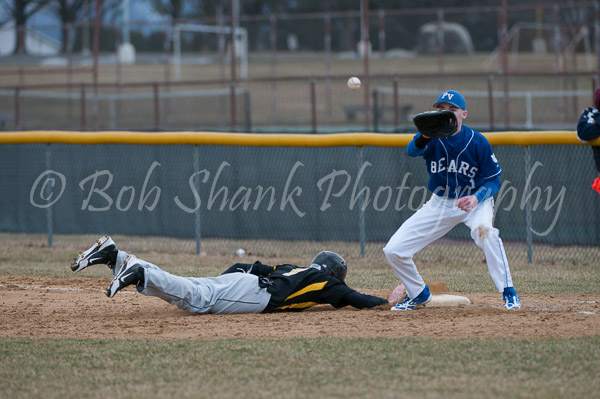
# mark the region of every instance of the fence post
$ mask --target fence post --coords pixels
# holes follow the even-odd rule
[[[438,46],[437,50],[438,60],[438,71],[441,77],[444,71],[444,60],[445,46],[444,17],[444,12],[443,8],[439,8],[437,14],[437,23],[438,27],[437,34],[437,42]]]
[[[332,61],[331,50],[331,17],[328,12],[324,17],[325,28],[324,43],[324,48],[326,60],[326,73],[328,76],[325,87],[326,121],[327,125],[332,123],[332,112],[333,107],[332,102],[332,84],[330,76],[332,70],[332,66],[331,59]]]
[[[361,252],[361,255],[364,259],[366,254],[365,245],[366,238],[365,225],[365,215],[364,206],[365,200],[362,195],[362,191],[364,186],[364,180],[361,171],[364,159],[364,155],[363,153],[364,147],[360,146],[358,154],[358,186],[358,194],[361,198],[358,211],[359,215],[359,236]]]
[[[14,110],[15,116],[14,114],[15,125],[15,129],[17,130],[21,130],[20,115],[20,89],[18,86],[16,89],[15,87],[14,104]]]
[[[494,112],[493,90],[493,77],[490,73],[487,80],[488,96],[489,115],[490,123],[490,130],[494,130],[494,117],[495,119]]]
[[[155,130],[159,130],[160,128],[160,112],[159,95],[159,91],[158,84],[154,82],[153,87],[154,109],[154,124]]]
[[[379,117],[380,117],[379,112],[378,96],[377,89],[374,89],[372,94],[373,98],[373,131],[378,133]]]
[[[201,224],[200,203],[198,206],[194,213],[195,230],[196,246],[196,254],[201,254]],[[197,173],[200,168],[199,163],[199,146],[194,144],[193,163],[193,173]],[[195,183],[196,185],[196,190],[199,191],[199,183]]]
[[[231,31],[230,42],[231,57],[230,64],[231,81],[230,90],[230,101],[231,123],[231,129],[233,132],[237,131],[236,110],[236,58],[235,45],[236,41],[235,36],[235,31],[238,21],[236,11],[235,2],[231,0],[229,1],[230,11],[230,33]]]
[[[231,80],[230,85],[230,105],[231,131],[233,132],[237,131],[236,107],[236,82],[235,80]],[[236,47],[233,44],[232,47]]]
[[[310,78],[310,90],[311,112],[311,117],[312,133],[316,134],[317,132],[317,124],[316,101],[316,82],[314,78]]]
[[[370,84],[369,59],[370,38],[369,40],[369,15],[368,0],[361,0],[361,14],[362,20],[361,39],[363,47],[363,71],[365,78],[363,83],[364,85],[365,120],[365,131],[369,132],[370,126]]]
[[[250,100],[251,101],[250,97],[250,93],[247,89],[243,94],[244,100],[244,104],[245,126],[245,130],[247,133],[251,133],[252,129],[251,108]]]
[[[385,73],[386,68],[385,65],[386,56],[385,37],[385,12],[383,8],[378,11],[378,31],[379,47],[380,57],[381,69],[381,73]]]
[[[52,248],[53,242],[53,219],[52,204],[46,208],[47,228],[47,234],[48,248]],[[51,170],[51,143],[48,143],[46,150],[46,169],[47,171]],[[52,189],[51,185],[49,184],[44,186],[46,191],[51,191]],[[46,198],[50,198],[52,194],[51,192],[47,192],[43,194]]]
[[[530,199],[528,193],[524,193],[526,200],[526,207],[525,211],[526,223],[526,233],[527,255],[527,261],[530,265],[532,262],[532,209]],[[524,166],[525,176],[525,182],[527,182],[531,172],[530,150],[530,146],[525,146]],[[527,184],[523,189],[528,189]]]
[[[532,113],[532,95],[531,91],[527,91],[525,95],[526,117],[525,126],[528,130],[533,128]]]
[[[272,14],[270,17],[270,33],[271,69],[271,76],[277,76],[276,70],[277,62],[277,16]],[[277,122],[277,82],[274,78],[271,82],[271,122],[274,126]]]
[[[393,80],[393,95],[394,117],[394,132],[398,132],[399,130],[399,113],[398,106],[399,108],[398,89],[398,80],[399,82],[398,76],[395,76]]]
[[[86,93],[85,86],[82,82],[81,87],[81,130],[84,131],[86,130]]]
[[[503,89],[504,97],[503,101],[504,113],[504,127],[509,129],[510,123],[510,99],[509,82],[508,47],[507,8],[508,10],[507,0],[502,0],[499,18],[499,37],[501,53],[501,70],[503,81]]]
[[[99,130],[99,89],[98,85],[99,81],[99,63],[100,41],[100,0],[95,0],[95,5],[93,29],[93,93],[92,112],[93,122],[92,129],[96,131]]]
[[[74,123],[75,118],[73,116],[73,98],[71,97],[73,86],[73,70],[72,54],[73,44],[71,38],[71,33],[72,27],[71,23],[66,23],[63,27],[66,43],[65,50],[67,53],[67,90],[68,94],[67,107],[67,117],[69,122],[68,127],[74,129],[75,126]]]

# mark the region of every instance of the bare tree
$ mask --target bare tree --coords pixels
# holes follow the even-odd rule
[[[15,23],[15,47],[14,54],[25,54],[26,50],[25,45],[26,31],[25,27],[28,19],[47,4],[49,0],[0,0],[0,4],[7,12]]]
[[[61,43],[62,43],[61,48],[62,52],[67,52],[68,50],[69,43],[72,42],[72,38],[69,38],[69,27],[79,20],[80,18],[83,6],[86,0],[51,0],[52,11],[60,18],[62,26]]]
[[[175,21],[179,19],[183,16],[184,0],[148,0],[152,8],[159,14],[171,17],[172,20]]]
[[[95,10],[95,2],[99,1],[99,13],[101,21],[115,19],[111,15],[118,11],[123,0],[48,0],[52,11],[60,20],[62,25],[61,48],[62,52],[67,52],[69,44],[73,44],[74,38],[69,37],[69,30],[71,26],[81,23],[82,35],[89,39],[89,30],[92,25],[90,21],[91,15],[90,11]],[[83,47],[89,46],[88,39],[81,39],[86,42]]]
[[[180,19],[184,16],[184,0],[147,0],[151,6],[157,13],[161,15],[170,17],[172,27],[179,19]],[[172,40],[167,40],[169,41],[165,41],[165,48],[169,50],[173,49],[172,48]]]

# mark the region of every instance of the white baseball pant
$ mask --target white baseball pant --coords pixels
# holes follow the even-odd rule
[[[489,198],[476,206],[472,211],[466,212],[455,206],[457,199],[450,199],[433,194],[426,204],[402,224],[383,249],[386,258],[397,276],[406,287],[407,295],[411,298],[418,296],[425,286],[425,282],[419,273],[413,260],[413,255],[429,244],[440,238],[461,222],[470,227],[472,240],[484,251],[489,273],[499,292],[503,292],[504,288],[513,286],[512,279],[502,241],[499,236],[499,231],[492,225],[494,205],[493,198]]]

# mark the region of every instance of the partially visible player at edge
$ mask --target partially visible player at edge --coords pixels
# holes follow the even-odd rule
[[[594,97],[594,107],[587,107],[582,113],[579,119],[576,130],[577,138],[583,143],[588,143],[589,141],[600,137],[600,87],[595,90]],[[598,176],[594,181],[592,188],[600,194],[600,146],[591,146]]]
[[[102,264],[108,265],[114,276],[106,292],[107,297],[111,297],[127,286],[134,285],[139,293],[148,296],[154,296],[191,313],[262,313],[278,311],[301,310],[320,304],[330,304],[337,309],[348,305],[361,309],[393,304],[385,299],[360,293],[348,287],[344,282],[347,271],[346,261],[338,254],[330,251],[323,251],[317,254],[308,267],[301,267],[289,264],[270,266],[257,262],[253,264],[235,263],[219,276],[198,278],[177,276],[162,270],[157,266],[118,249],[110,236],[103,236],[87,250],[76,257],[71,265],[73,271],[78,272],[91,265]]]
[[[451,89],[440,94],[433,107],[439,110],[451,110],[456,116],[459,126],[454,134],[446,138],[431,138],[417,133],[405,149],[410,157],[423,156],[429,173],[428,188],[433,194],[426,204],[402,224],[383,249],[385,256],[395,273],[405,286],[407,294],[404,300],[390,310],[410,310],[429,302],[432,296],[428,287],[419,273],[413,260],[413,255],[448,232],[459,223],[465,223],[470,229],[472,238],[485,254],[489,274],[503,298],[505,309],[520,309],[521,302],[514,288],[504,248],[497,229],[492,224],[494,207],[492,196],[497,193],[501,185],[500,178],[502,171],[487,139],[480,133],[462,124],[467,115],[466,102],[461,94]]]

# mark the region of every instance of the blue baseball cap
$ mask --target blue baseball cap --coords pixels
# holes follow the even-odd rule
[[[453,105],[466,111],[466,103],[464,98],[459,92],[452,90],[448,90],[440,94],[437,100],[433,105],[433,107],[437,107],[441,103],[448,103]]]

